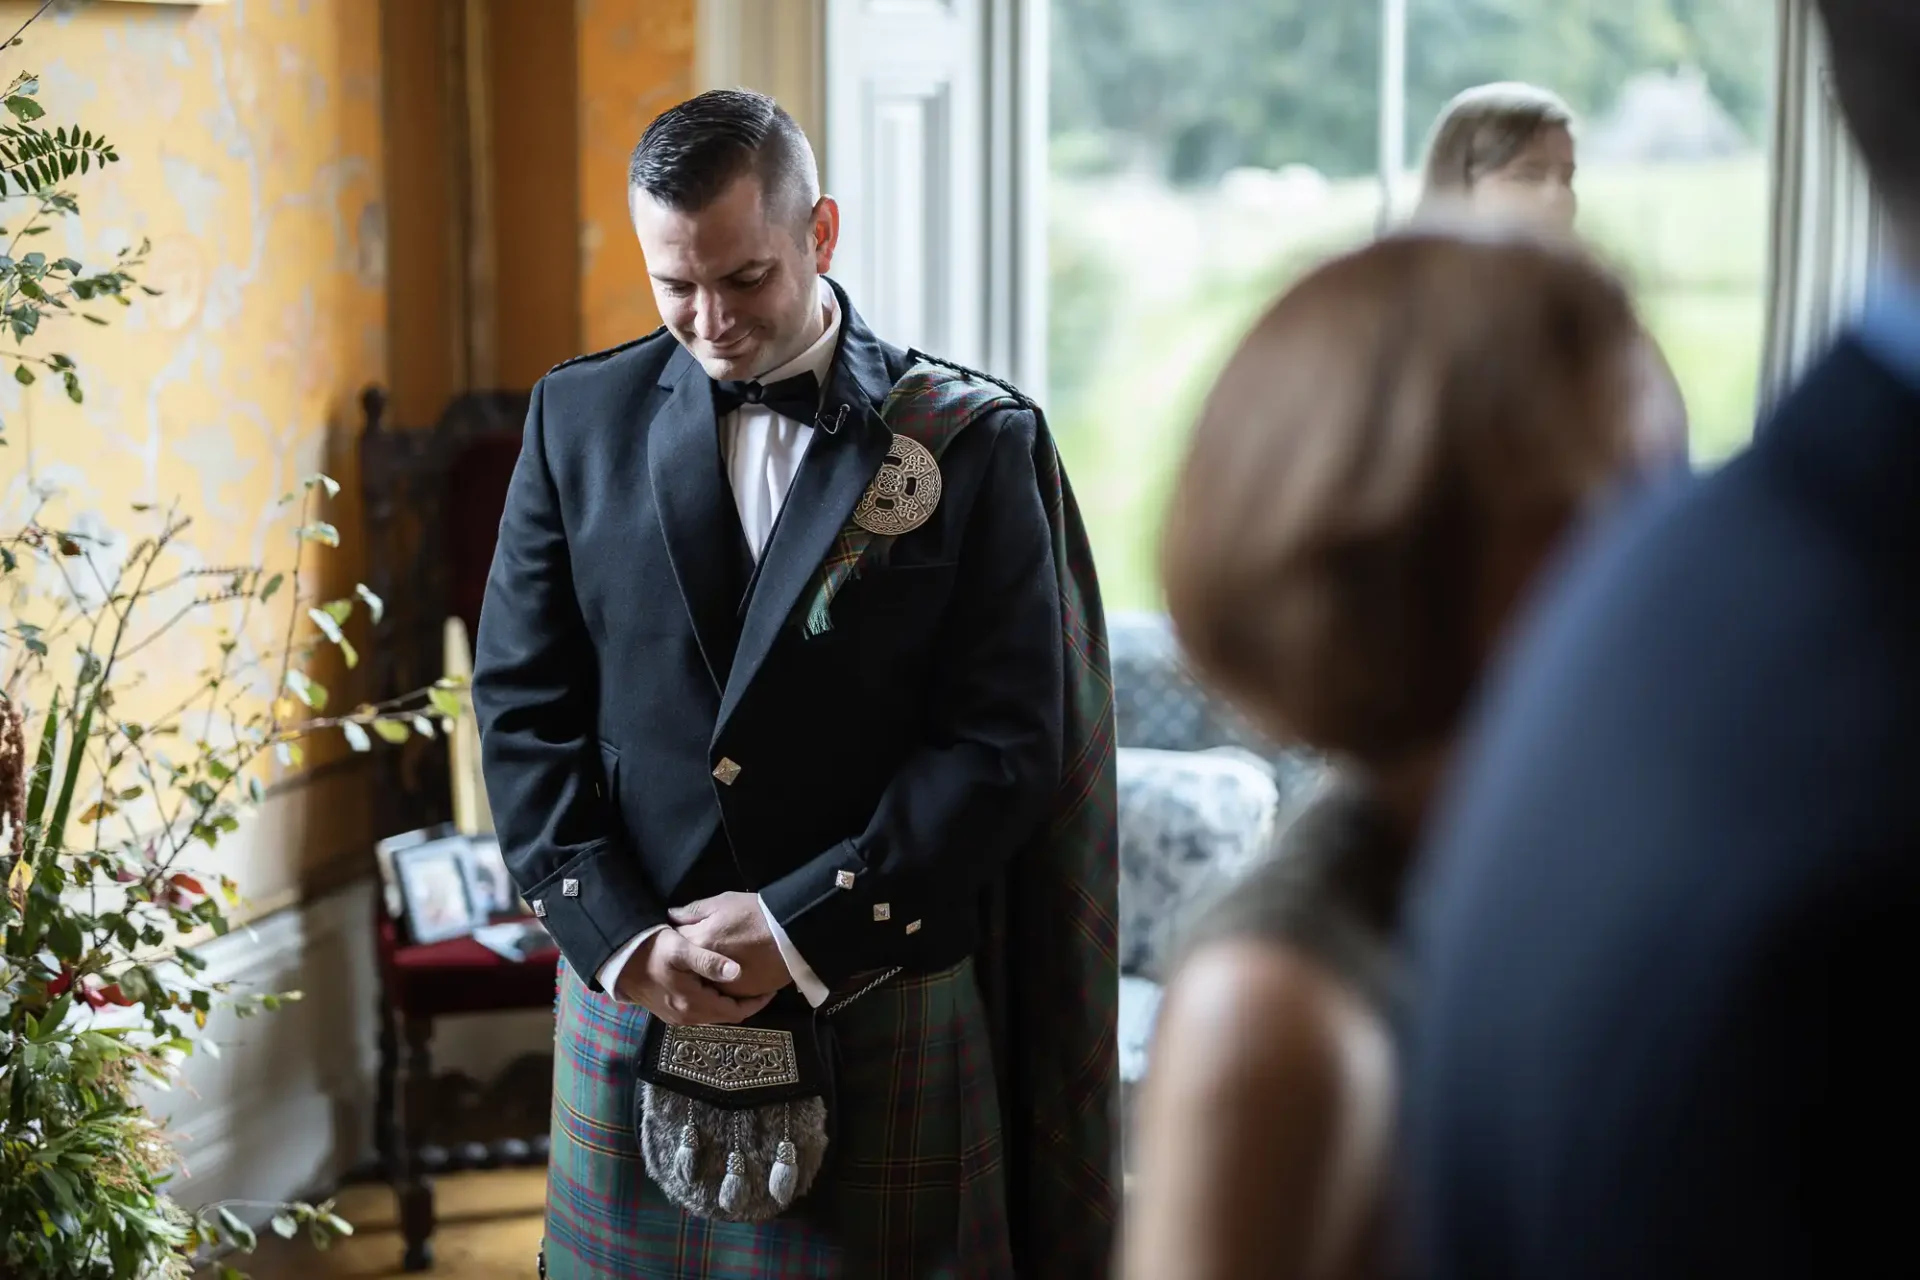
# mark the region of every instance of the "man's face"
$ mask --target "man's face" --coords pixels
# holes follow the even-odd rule
[[[638,189],[630,192],[631,212],[663,323],[716,380],[751,379],[770,371],[804,351],[819,334],[818,276],[830,268],[838,230],[837,205],[825,196],[802,219],[770,217],[758,177],[750,173],[738,179],[708,206],[694,213],[675,212]]]
[[[1470,197],[1475,210],[1557,230],[1571,229],[1577,212],[1577,200],[1572,186],[1575,170],[1574,142],[1568,129],[1558,125],[1542,128],[1509,163],[1475,181]]]

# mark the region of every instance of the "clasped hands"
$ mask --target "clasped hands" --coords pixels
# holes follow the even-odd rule
[[[792,978],[767,925],[757,894],[728,892],[669,910],[670,924],[654,933],[635,952],[621,972],[615,993],[620,1000],[642,1005],[654,1016],[672,1025],[737,1024],[759,1012]]]

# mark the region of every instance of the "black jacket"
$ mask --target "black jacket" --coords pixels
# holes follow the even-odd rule
[[[816,430],[755,575],[722,466],[708,375],[666,332],[556,367],[535,387],[478,630],[474,688],[489,798],[509,868],[585,982],[637,931],[666,921],[666,907],[727,889],[758,891],[824,983],[883,966],[944,967],[974,950],[982,889],[1034,832],[1059,779],[1062,671],[1060,606],[1049,527],[1034,480],[1035,414],[1025,408],[986,415],[954,440],[942,458],[943,496],[927,524],[895,541],[884,568],[865,569],[835,597],[832,629],[809,639],[796,625],[801,593],[883,460],[890,436],[877,411],[909,358],[875,338],[841,293],[843,327]]]
[[[1875,1275],[1912,1272],[1912,1150],[1920,1132],[1920,1053],[1901,1025],[1912,1003],[1920,919],[1920,462],[1920,397],[1851,339],[1820,362],[1742,457],[1694,486],[1680,486],[1592,544],[1538,619],[1491,705],[1431,850],[1415,923],[1417,960],[1408,1103],[1410,1205],[1418,1274],[1437,1280],[1643,1280]]]

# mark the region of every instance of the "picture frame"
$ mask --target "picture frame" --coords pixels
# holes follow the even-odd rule
[[[389,917],[399,919],[405,915],[405,906],[394,864],[394,856],[397,851],[431,841],[447,839],[458,834],[454,824],[448,822],[391,836],[376,842],[374,849],[384,905]]]
[[[412,843],[391,852],[406,925],[413,944],[423,945],[468,935],[489,921],[478,900],[467,839],[458,835]]]
[[[493,835],[479,835],[467,839],[467,855],[477,908],[488,918],[525,915],[518,890],[504,861],[497,837]]]

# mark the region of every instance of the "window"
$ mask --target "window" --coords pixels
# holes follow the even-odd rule
[[[1710,464],[1738,450],[1750,433],[1762,353],[1768,192],[1764,144],[1770,116],[1774,6],[1752,0],[1227,0],[1050,0],[1049,409],[1094,538],[1110,609],[1159,607],[1153,555],[1166,491],[1200,397],[1241,331],[1292,277],[1327,254],[1361,242],[1380,224],[1390,188],[1407,208],[1417,174],[1380,172],[1396,141],[1380,122],[1382,99],[1406,104],[1398,143],[1413,171],[1434,116],[1457,90],[1493,80],[1528,80],[1560,91],[1579,113],[1581,229],[1631,283],[1688,399],[1697,459]],[[1394,12],[1404,11],[1404,84],[1380,92]]]

